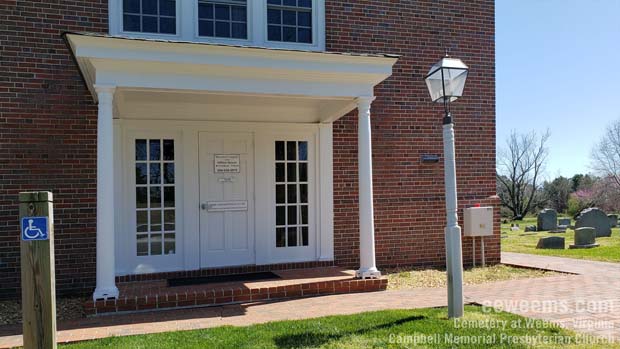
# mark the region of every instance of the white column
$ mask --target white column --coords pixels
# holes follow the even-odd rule
[[[463,316],[464,309],[463,304],[463,291],[462,287],[463,279],[462,255],[461,242],[461,229],[458,225],[457,204],[456,170],[455,165],[455,143],[453,125],[451,121],[443,124],[444,155],[445,177],[446,211],[447,217],[447,225],[445,229],[446,262],[448,285],[448,314],[449,318],[457,318]]]
[[[356,277],[361,278],[378,278],[382,274],[376,269],[375,254],[374,227],[373,193],[372,176],[372,148],[371,139],[370,106],[375,97],[360,97],[357,99],[358,113],[358,165],[359,187],[359,219],[360,241],[360,268],[356,273]]]
[[[115,253],[114,230],[114,191],[113,130],[113,98],[115,87],[98,85],[94,87],[98,97],[97,150],[97,215],[96,288],[92,299],[103,299],[118,298],[119,292],[115,284]]]

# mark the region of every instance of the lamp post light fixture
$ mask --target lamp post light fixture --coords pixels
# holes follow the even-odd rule
[[[446,214],[447,224],[445,230],[446,258],[446,264],[448,284],[448,318],[458,318],[464,314],[463,290],[463,271],[462,260],[461,229],[458,224],[457,205],[457,197],[454,134],[452,118],[450,110],[450,103],[461,97],[469,69],[460,59],[452,58],[447,55],[432,67],[425,79],[432,101],[436,103],[443,103],[445,112],[443,120],[443,135],[445,178]]]

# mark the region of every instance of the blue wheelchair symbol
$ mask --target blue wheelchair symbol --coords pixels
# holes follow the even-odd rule
[[[24,217],[21,222],[22,234],[22,240],[26,241],[33,240],[48,240],[48,236],[47,232],[48,226],[48,217]]]

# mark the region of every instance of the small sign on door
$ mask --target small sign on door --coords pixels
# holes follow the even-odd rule
[[[240,173],[240,155],[236,154],[216,154],[214,158],[214,173]]]

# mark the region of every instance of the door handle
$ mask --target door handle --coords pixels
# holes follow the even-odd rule
[[[200,208],[203,210],[207,210],[208,208],[208,204],[206,203],[202,203],[201,205],[200,203]]]

